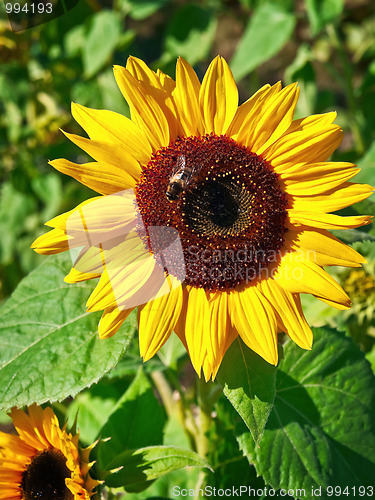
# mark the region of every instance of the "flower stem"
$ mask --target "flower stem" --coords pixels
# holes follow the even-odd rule
[[[209,451],[209,441],[208,434],[212,426],[212,403],[211,390],[213,383],[204,381],[204,378],[198,378],[197,397],[199,408],[199,425],[198,432],[196,436],[196,446],[198,454],[203,458],[207,458]],[[206,485],[207,477],[207,469],[200,471],[197,481],[195,490],[204,489]]]
[[[192,449],[196,451],[195,444],[195,439],[194,437],[197,433],[197,428],[190,409],[184,402],[183,398],[179,397],[175,397],[174,393],[162,371],[156,371],[151,373],[152,379],[162,400],[164,406],[168,417],[176,417],[183,428],[188,439]]]

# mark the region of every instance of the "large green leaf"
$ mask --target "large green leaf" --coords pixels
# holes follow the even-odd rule
[[[230,65],[235,78],[240,79],[247,75],[260,64],[266,61],[278,53],[289,39],[293,32],[295,24],[295,19],[294,15],[288,12],[282,5],[277,4],[271,3],[261,4],[256,10],[251,18],[231,60]]]
[[[312,351],[303,351],[291,342],[286,345],[285,358],[280,364],[277,374],[275,403],[259,448],[244,429],[238,433],[239,443],[250,462],[254,464],[258,472],[274,489],[305,488],[304,498],[312,498],[312,488],[340,485],[349,487],[373,484],[375,464],[375,379],[370,367],[363,354],[352,340],[338,332],[327,328],[314,329],[314,343]]]
[[[124,487],[129,491],[139,491],[147,487],[150,482],[168,473],[188,466],[193,467],[209,467],[207,461],[194,452],[190,450],[167,446],[151,446],[135,450],[127,450],[117,456],[115,460],[110,464],[112,469],[118,469],[105,478],[106,485],[110,487]]]
[[[259,443],[263,434],[265,426],[273,405],[275,394],[276,366],[271,365],[251,350],[238,338],[231,346],[228,350],[224,358],[217,376],[218,380],[223,387],[223,392],[244,421],[250,431],[255,443]]]
[[[84,388],[96,382],[107,372],[113,368],[124,354],[136,329],[136,321],[133,314],[117,334],[110,339],[100,340],[97,333],[99,314],[85,313],[85,304],[93,286],[86,282],[74,285],[66,284],[63,280],[71,265],[70,255],[67,253],[49,258],[21,282],[10,299],[0,309],[0,378],[2,382],[0,389],[0,407],[7,409],[13,406],[19,406],[58,400],[74,395]]]
[[[98,464],[100,469],[109,470],[113,467],[111,464],[124,450],[141,448],[147,445],[156,445],[162,443],[162,434],[166,419],[164,411],[154,395],[153,389],[141,367],[136,377],[131,385],[120,400],[99,433],[102,438],[111,437],[110,441],[102,442],[98,451]]]

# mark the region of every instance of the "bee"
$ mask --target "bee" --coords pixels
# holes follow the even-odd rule
[[[166,195],[167,199],[171,202],[179,200],[182,194],[187,188],[192,179],[196,169],[195,167],[189,167],[187,164],[185,155],[180,155],[177,160],[177,162],[169,181],[166,191]]]

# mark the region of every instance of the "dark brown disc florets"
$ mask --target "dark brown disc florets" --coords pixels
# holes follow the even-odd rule
[[[73,495],[67,487],[65,483],[66,478],[71,477],[71,473],[66,464],[67,459],[60,450],[50,449],[37,454],[32,460],[24,472],[20,486],[23,500],[73,500]]]
[[[271,262],[275,262],[284,242],[287,200],[285,193],[280,189],[278,176],[273,170],[269,163],[228,137],[211,134],[205,136],[181,138],[155,153],[146,167],[136,188],[137,204],[145,227],[158,226],[168,226],[177,229],[182,246],[186,270],[185,283],[208,290],[232,289],[238,285],[254,280]],[[176,180],[176,167],[182,155],[190,180],[176,199],[172,202],[167,195],[171,182]]]

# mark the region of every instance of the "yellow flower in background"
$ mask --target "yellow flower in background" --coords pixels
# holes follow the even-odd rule
[[[350,300],[341,287],[322,267],[332,265],[359,267],[366,259],[329,233],[329,229],[353,228],[369,223],[372,218],[365,216],[342,217],[331,213],[367,198],[372,192],[372,186],[348,182],[359,170],[351,163],[326,161],[342,141],[342,130],[334,122],[335,112],[293,120],[299,89],[295,83],[284,88],[280,84],[266,85],[239,107],[238,90],[227,63],[220,56],[213,60],[201,83],[190,65],[181,58],[177,61],[176,82],[161,72],[152,72],[142,60],[130,57],[126,67],[115,67],[115,78],[130,107],[131,119],[109,111],[89,109],[77,104],[72,105],[73,116],[88,134],[89,139],[70,134],[66,136],[96,161],[80,165],[61,159],[50,162],[56,169],[73,177],[103,195],[86,201],[75,209],[48,222],[54,229],[34,242],[33,247],[39,253],[52,254],[76,248],[79,255],[66,281],[70,283],[101,277],[87,305],[89,311],[104,310],[98,332],[102,338],[113,335],[137,304],[138,308],[140,352],[145,360],[152,358],[174,330],[183,342],[198,374],[203,370],[206,379],[215,376],[226,351],[238,334],[249,347],[273,365],[278,363],[277,332],[284,331],[302,348],[311,349],[312,334],[302,312],[299,293],[308,293],[339,309],[349,308]],[[162,236],[155,239],[153,235],[159,228]],[[155,276],[164,275],[163,283]]]
[[[93,489],[100,483],[89,476],[89,470],[93,464],[88,461],[90,452],[94,445],[83,450],[78,447],[79,434],[73,435],[65,430],[65,426],[61,429],[57,418],[51,408],[44,409],[34,404],[28,408],[28,414],[18,408],[11,411],[11,416],[18,435],[8,434],[0,432],[0,499],[7,500],[32,500],[36,499],[75,500],[89,499],[93,494]]]

